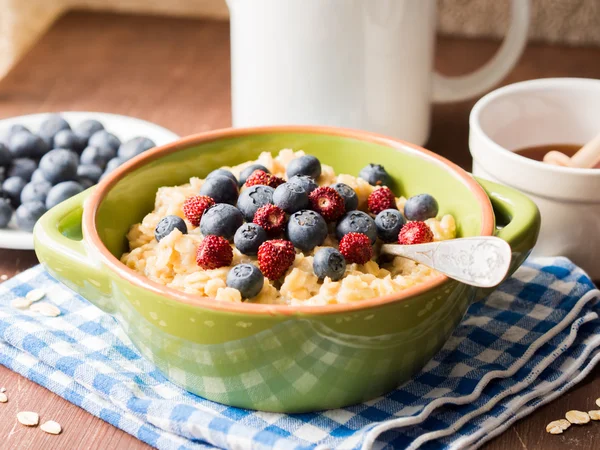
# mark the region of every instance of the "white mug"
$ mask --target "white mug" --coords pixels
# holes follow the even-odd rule
[[[514,66],[526,43],[530,9],[529,0],[512,0],[512,22],[499,52],[485,65],[469,75],[448,78],[436,73],[433,68],[436,18],[436,0],[227,0],[230,12],[231,29],[232,101],[232,124],[237,127],[286,124],[328,125],[368,130],[419,144],[426,142],[429,132],[431,103],[463,100],[480,94],[499,82]]]

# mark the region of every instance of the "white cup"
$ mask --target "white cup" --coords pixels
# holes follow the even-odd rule
[[[429,135],[431,103],[462,100],[478,95],[498,83],[514,66],[526,42],[529,17],[529,0],[512,0],[512,21],[503,45],[493,59],[477,71],[465,76],[446,78],[433,70],[436,16],[436,0],[227,0],[230,12],[231,32],[232,97],[233,125],[237,127],[286,124],[328,125],[369,130],[423,145]]]
[[[504,87],[490,93],[477,102],[470,115],[470,134],[469,145],[473,160],[473,174],[513,187],[527,194],[539,207],[542,220],[540,236],[532,254],[540,256],[566,256],[586,270],[593,279],[600,279],[600,169],[577,169],[550,165],[515,154],[514,150],[541,145],[566,143],[571,144],[584,144],[600,132],[600,80],[569,78],[550,78],[521,82]]]

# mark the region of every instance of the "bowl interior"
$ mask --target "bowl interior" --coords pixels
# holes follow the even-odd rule
[[[485,205],[480,203],[465,181],[447,168],[441,160],[402,144],[392,141],[387,145],[381,142],[368,142],[350,137],[306,132],[271,132],[267,133],[249,133],[245,135],[189,144],[180,143],[175,151],[154,151],[148,162],[133,168],[117,180],[104,197],[97,210],[96,225],[100,238],[111,253],[118,258],[128,248],[125,236],[132,224],[140,222],[145,215],[153,209],[156,190],[162,186],[170,186],[187,183],[191,176],[203,177],[218,167],[234,165],[257,158],[262,151],[275,153],[284,148],[303,150],[318,157],[322,163],[331,165],[337,173],[357,174],[368,163],[383,164],[395,181],[392,188],[397,195],[410,196],[426,192],[436,197],[440,206],[440,214],[451,214],[457,219],[457,229],[459,236],[472,236],[481,234]]]

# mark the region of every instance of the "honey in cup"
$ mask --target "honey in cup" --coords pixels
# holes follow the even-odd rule
[[[527,147],[515,150],[514,153],[538,161],[543,161],[544,156],[551,151],[558,151],[563,153],[569,157],[572,157],[583,145],[571,144],[545,144],[543,145]],[[600,168],[600,163],[594,167],[595,168]]]

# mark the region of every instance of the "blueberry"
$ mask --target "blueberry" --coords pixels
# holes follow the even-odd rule
[[[103,176],[104,176],[113,171],[118,167],[124,163],[125,161],[120,158],[116,157],[108,161],[106,165],[105,170]]]
[[[342,183],[336,183],[329,186],[332,188],[344,199],[345,209],[347,211],[352,211],[357,209],[359,203],[357,194],[351,187],[346,184]]]
[[[321,164],[319,160],[315,157],[311,155],[306,155],[294,159],[290,161],[287,167],[286,172],[288,179],[298,175],[308,176],[316,180],[320,177],[321,173]]]
[[[310,176],[298,175],[300,176],[295,176],[289,179],[287,183],[294,184],[301,186],[309,195],[313,191],[318,188],[317,184]]]
[[[318,250],[315,254],[313,261],[313,270],[317,277],[321,280],[328,276],[333,282],[341,279],[345,272],[346,266],[345,258],[338,250],[331,247],[326,247]]]
[[[20,196],[23,189],[27,183],[24,179],[19,177],[13,176],[6,179],[2,184],[2,190],[5,195],[10,201],[11,205],[15,208],[20,204]]]
[[[83,190],[86,190],[91,187],[95,185],[96,183],[87,178],[79,178],[78,177],[77,182],[82,186]]]
[[[49,192],[52,187],[50,183],[46,181],[40,182],[31,182],[25,185],[20,195],[20,200],[21,204],[30,202],[37,201],[44,203]]]
[[[6,228],[11,219],[13,211],[9,200],[0,197],[0,229]]]
[[[241,171],[238,182],[238,184],[240,187],[245,183],[247,179],[253,172],[257,170],[261,170],[267,173],[270,173],[268,169],[264,166],[260,164],[252,164]]]
[[[0,166],[0,185],[2,184],[7,177],[7,172],[6,167]],[[0,195],[1,193],[1,188],[0,190]]]
[[[21,131],[25,131],[31,133],[31,131],[26,127],[20,124],[15,124],[13,125],[7,129],[3,130],[0,134],[0,143],[2,143],[6,146],[8,146],[10,139],[12,136],[14,134]]]
[[[0,167],[4,167],[9,165],[12,160],[13,157],[11,152],[10,151],[4,144],[0,143]]]
[[[226,203],[231,205],[235,204],[238,197],[238,186],[230,178],[220,175],[215,175],[212,177],[205,180],[200,190],[200,195],[206,195],[214,199],[215,203]]]
[[[19,229],[26,231],[33,231],[34,226],[37,221],[47,210],[44,204],[40,201],[33,201],[31,202],[21,204],[16,210],[15,214],[16,224]]]
[[[232,239],[236,231],[243,223],[243,215],[240,210],[230,204],[222,203],[218,203],[203,213],[200,224],[200,230],[203,235],[218,235],[230,240]]]
[[[84,149],[86,145],[86,141],[78,135],[71,130],[64,129],[56,133],[53,139],[53,144],[52,148],[60,148],[69,149],[79,153]]]
[[[291,215],[287,227],[287,237],[295,246],[303,251],[309,251],[322,244],[327,236],[328,232],[326,221],[321,215],[314,211],[308,210],[302,210]]]
[[[14,158],[41,158],[49,149],[48,145],[39,137],[27,131],[19,131],[11,136],[8,147]]]
[[[70,126],[64,118],[58,114],[51,114],[42,122],[39,129],[38,134],[46,143],[50,148],[52,145],[53,139],[56,134],[61,130],[65,129],[69,130]]]
[[[175,215],[168,215],[161,219],[155,229],[155,237],[157,241],[159,241],[168,235],[176,228],[183,234],[187,234],[187,227],[183,219]]]
[[[101,168],[97,166],[93,165],[79,165],[77,169],[77,176],[78,180],[86,179],[90,181],[94,184],[98,182],[103,172]]]
[[[14,159],[7,173],[8,177],[16,176],[21,178],[28,182],[39,165],[33,160],[28,158],[18,158]]]
[[[58,184],[52,187],[47,196],[46,201],[46,208],[49,209],[66,200],[78,194],[84,190],[82,186],[78,183],[74,181],[66,181]]]
[[[128,160],[156,146],[154,142],[148,138],[144,137],[136,137],[121,144],[118,150],[118,157],[124,160]]]
[[[408,199],[405,204],[404,211],[405,216],[408,220],[415,221],[424,221],[430,218],[436,217],[439,209],[438,204],[434,197],[428,194],[419,194]]]
[[[110,133],[105,130],[101,130],[94,133],[90,138],[87,145],[99,148],[111,148],[116,152],[119,148],[122,142],[114,135]]]
[[[234,174],[228,170],[224,169],[217,169],[207,174],[206,179],[216,176],[216,175],[225,176],[230,179],[238,185],[238,181]]]
[[[340,219],[336,227],[336,236],[338,240],[341,240],[343,236],[351,232],[355,232],[364,234],[368,236],[372,244],[375,243],[377,236],[377,229],[374,220],[367,214],[361,211],[355,210],[347,213]]]
[[[262,289],[264,282],[264,277],[259,268],[252,264],[244,263],[235,266],[229,271],[226,280],[227,287],[237,289],[240,293],[243,299],[246,299],[254,297],[259,294]]]
[[[406,222],[406,220],[402,214],[396,209],[386,209],[377,214],[375,221],[377,229],[377,234],[380,239],[385,242],[397,242],[399,233]]]
[[[75,179],[77,172],[77,168],[79,160],[78,155],[71,150],[61,149],[53,149],[41,158],[39,166],[44,176],[50,183],[55,184],[61,182]]]
[[[82,122],[73,129],[76,134],[86,143],[88,142],[91,136],[95,133],[104,129],[104,126],[98,121],[93,119],[89,119]]]
[[[83,151],[80,158],[80,164],[89,165],[94,165],[99,167],[103,170],[105,169],[108,162],[116,156],[116,152],[112,148],[108,147],[99,148],[90,146],[87,146]]]
[[[257,254],[259,246],[268,239],[266,231],[259,225],[252,223],[245,223],[236,230],[234,237],[234,243],[237,249],[243,254],[253,256]]]
[[[238,198],[237,203],[237,207],[242,213],[246,221],[251,222],[253,219],[256,212],[260,207],[273,202],[273,196],[274,190],[272,187],[261,185],[257,185],[244,189]]]
[[[286,212],[291,214],[300,210],[308,208],[309,202],[308,194],[300,184],[288,183],[284,183],[277,187],[273,195],[273,203]]]
[[[38,167],[33,173],[30,181],[36,183],[44,182],[48,182],[44,176],[42,171]]]
[[[378,164],[369,164],[360,171],[358,176],[366,181],[370,184],[375,186],[382,185],[386,186],[389,185],[391,180],[389,175],[383,166]]]

